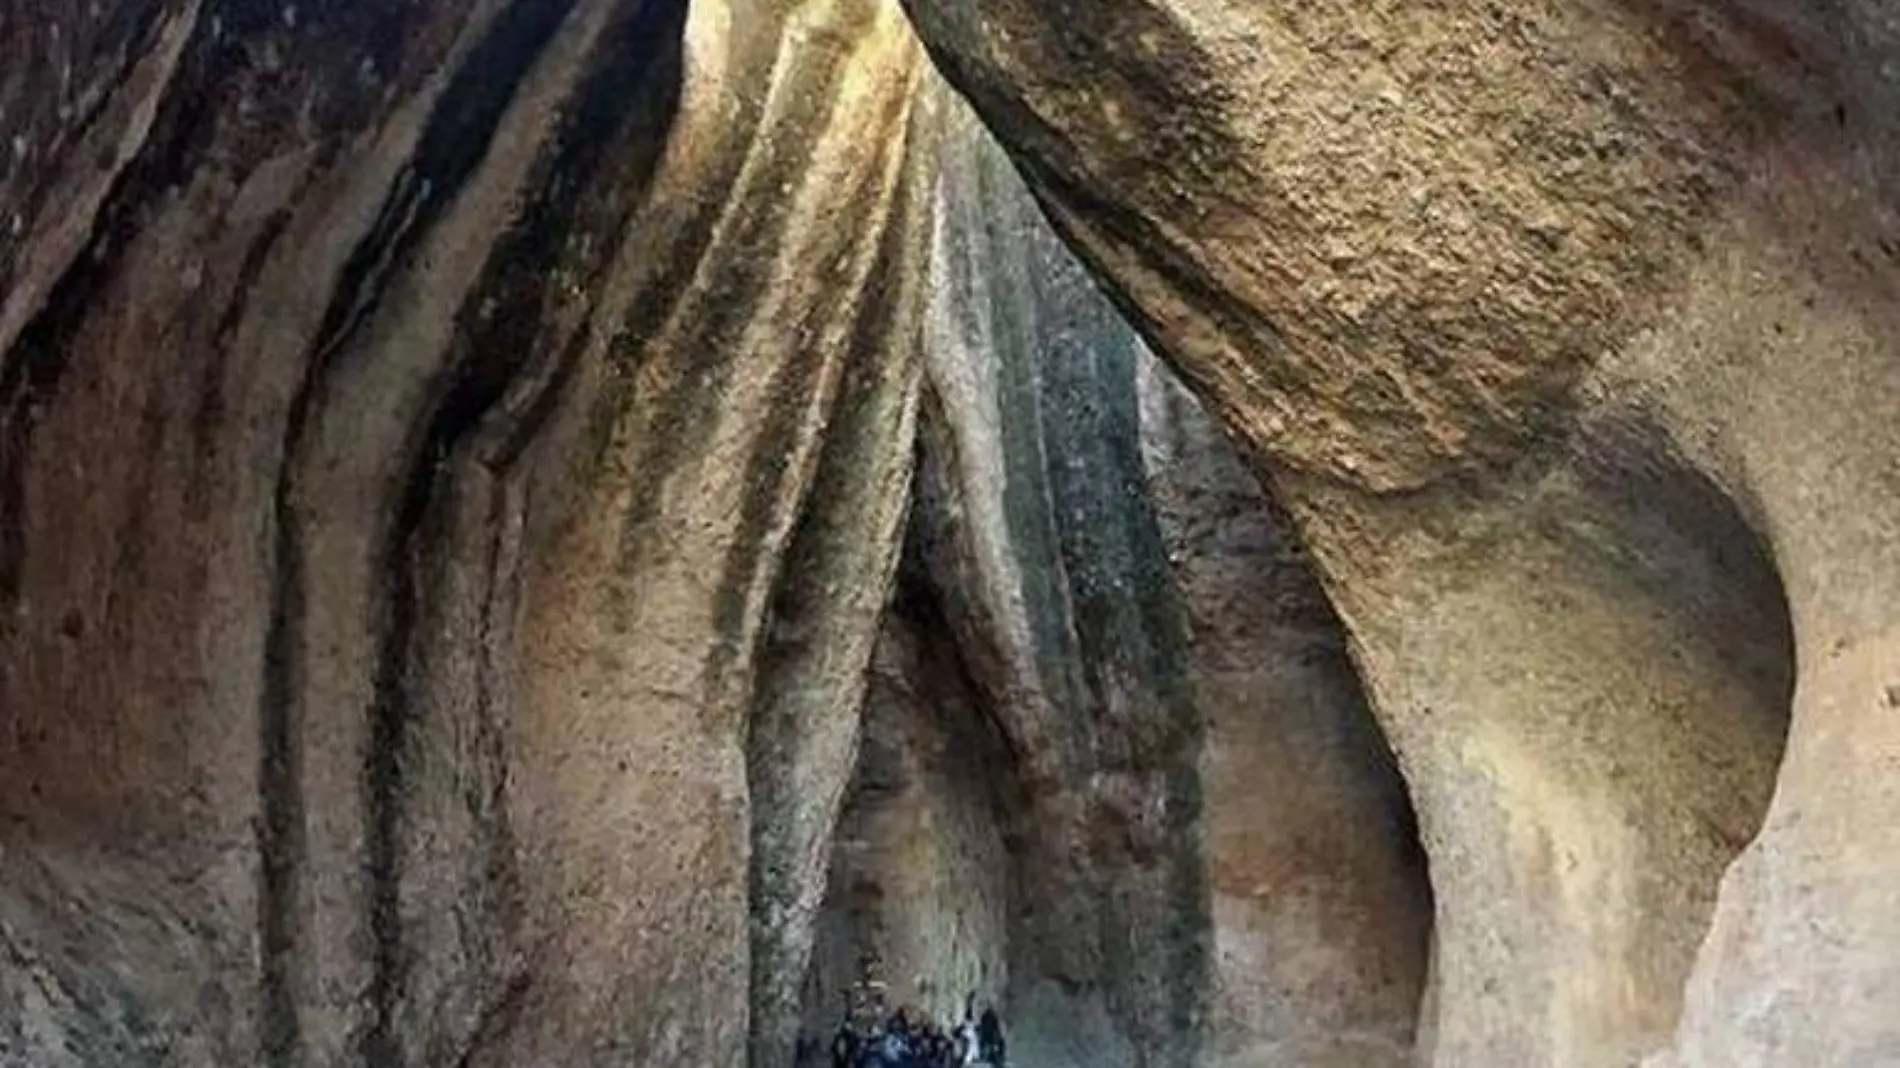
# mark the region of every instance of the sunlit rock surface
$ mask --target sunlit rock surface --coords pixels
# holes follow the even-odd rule
[[[1655,1052],[1682,1066],[1879,1065],[1900,1054],[1900,1021],[1882,1008],[1900,994],[1896,760],[1900,739],[1884,680],[1895,672],[1893,561],[1900,510],[1892,475],[1900,365],[1895,359],[1895,21],[1884,5],[1627,2],[1257,7],[1211,0],[1143,0],[1091,5],[1003,0],[917,0],[907,6],[938,62],[1010,148],[1063,231],[1278,487],[1352,635],[1361,674],[1417,804],[1436,897],[1436,955],[1426,1020],[1431,1064],[1613,1066]]]

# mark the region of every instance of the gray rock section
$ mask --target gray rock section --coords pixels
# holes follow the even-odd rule
[[[1187,679],[1181,624],[1161,537],[1143,481],[1135,384],[1137,339],[1049,230],[1005,157],[965,118],[962,151],[945,151],[932,309],[927,321],[921,479],[912,527],[967,670],[1010,755],[1009,837],[1015,874],[1011,912],[1009,1013],[1025,1064],[1191,1064],[1200,1044],[1211,960],[1197,764],[1203,735]]]
[[[828,1037],[856,979],[883,979],[890,1001],[953,1017],[968,991],[1002,1004],[1026,1064],[1095,1065],[1283,1062],[1317,1066],[1409,1063],[1424,977],[1432,906],[1403,788],[1359,692],[1340,628],[1283,518],[1198,406],[1153,360],[1055,237],[1024,186],[986,136],[964,119],[945,141],[918,487],[905,570],[876,660],[859,767],[838,838],[829,905],[807,995],[807,1034]],[[1145,799],[1192,787],[1207,800],[1163,836],[1143,824]]]

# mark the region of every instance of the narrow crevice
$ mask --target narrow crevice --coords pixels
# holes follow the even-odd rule
[[[904,997],[949,1018],[970,988],[948,989],[962,975],[984,1002],[1006,994],[1010,919],[1018,891],[1014,860],[1023,854],[1017,836],[1028,812],[1028,795],[994,709],[987,708],[951,626],[942,592],[931,579],[914,526],[906,539],[882,626],[881,648],[867,700],[862,739],[832,840],[826,890],[804,984],[800,1068],[829,1062],[809,1058],[826,1048],[853,983],[867,979],[889,982],[893,998]],[[935,837],[926,845],[894,828],[927,825]],[[994,854],[982,862],[966,852],[987,840]],[[947,891],[952,899],[915,897]],[[941,876],[949,877],[934,891],[927,889]],[[932,866],[951,864],[940,876]]]
[[[950,737],[964,741],[973,765],[985,769],[972,785],[982,790],[997,827],[1007,835],[1021,822],[1019,817],[1029,811],[1029,796],[1023,779],[1024,757],[1016,749],[1005,720],[990,703],[980,698],[984,691],[957,636],[943,593],[931,575],[917,526],[911,524],[907,530],[887,614],[905,621],[927,640],[933,663],[948,693],[968,695],[968,716],[956,715],[953,706],[933,703],[931,710]]]

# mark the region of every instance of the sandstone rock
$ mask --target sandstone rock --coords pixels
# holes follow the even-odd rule
[[[1900,21],[1878,0],[1603,0],[1268,7],[1207,0],[913,0],[672,0],[261,4],[108,0],[0,13],[0,1065],[783,1065],[868,957],[941,1015],[972,987],[1003,1002],[1032,1067],[1262,1063],[1503,1068],[1881,1066],[1900,1061],[1899,686],[1900,338]],[[1014,156],[1014,170],[931,70],[912,30]],[[1218,435],[1146,359],[1145,341],[1209,407]]]
[[[884,981],[890,1006],[915,1006],[943,1023],[959,1019],[968,995],[981,1004],[1007,1004],[1015,872],[1005,835],[1014,836],[1008,750],[965,673],[937,596],[913,556],[888,614],[872,669],[857,768],[835,838],[825,912],[805,994],[807,1035],[828,1041],[857,982]]]
[[[826,1035],[863,968],[888,982],[888,999],[953,1016],[967,990],[1003,1002],[1026,1064],[1191,1064],[1204,1045],[1213,1063],[1409,1064],[1425,967],[1431,908],[1407,803],[1346,662],[1342,633],[1283,522],[1223,438],[1149,357],[1056,239],[997,150],[965,121],[945,141],[919,485],[907,566],[875,666],[858,773],[839,835],[829,906],[808,995],[807,1029]],[[1166,790],[1166,778],[1201,784],[1205,801],[1158,833],[1129,814],[1129,790]],[[1148,868],[1172,866],[1213,891],[1173,891]],[[1202,753],[1199,723],[1218,717]]]
[[[468,4],[97,4],[0,17],[2,127],[16,147],[0,195],[8,230],[0,272],[0,1062],[11,1064],[738,1064],[756,999],[768,1039],[796,1003],[800,901],[814,904],[849,731],[895,554],[909,471],[918,272],[932,163],[927,123],[913,120],[921,56],[896,10],[876,3],[754,4],[523,1]]]
[[[1361,11],[1150,0],[1095,5],[966,0],[910,6],[934,57],[1008,144],[1055,220],[1279,488],[1353,636],[1355,656],[1418,805],[1438,903],[1430,1055],[1442,1065],[1617,1065],[1675,1044],[1680,1065],[1886,1064],[1900,1048],[1889,1004],[1899,983],[1900,901],[1893,894],[1896,743],[1876,679],[1892,663],[1893,421],[1900,383],[1889,340],[1895,286],[1893,16],[1878,4],[1623,3],[1374,5]]]
[[[1363,696],[1345,648],[1345,636],[1285,519],[1220,431],[1173,377],[1151,357],[1141,361],[1142,438],[1146,470],[1189,623],[1188,662],[1197,704],[1208,718],[1207,752],[1202,764],[1216,953],[1207,1065],[1239,1067],[1268,1064],[1339,1068],[1412,1065],[1433,907],[1409,801]]]
[[[1189,692],[1179,619],[1158,527],[1144,489],[1134,377],[1137,340],[1049,230],[1003,157],[967,118],[945,147],[932,294],[924,341],[927,386],[922,418],[920,483],[911,526],[978,700],[996,726],[1011,759],[997,771],[1011,787],[1005,829],[1014,869],[1008,977],[1014,1048],[1027,1064],[1190,1064],[1199,1046],[1208,963],[1205,869],[1200,843],[1199,716]]]

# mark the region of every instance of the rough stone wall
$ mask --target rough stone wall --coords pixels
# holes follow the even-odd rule
[[[1208,736],[1202,771],[1216,957],[1209,1030],[1209,1066],[1300,1065],[1309,1068],[1397,1068],[1412,1065],[1433,920],[1431,895],[1410,803],[1348,659],[1344,634],[1282,512],[1266,498],[1257,479],[1197,402],[1152,356],[1143,357],[1139,371],[1144,462],[1188,623],[1187,658],[1197,704],[1206,716]]]
[[[1622,1065],[1651,1052],[1683,1065],[1883,1064],[1900,1048],[1893,1016],[1900,906],[1892,894],[1892,723],[1881,677],[1892,672],[1892,445],[1894,285],[1892,14],[1879,4],[1622,3],[1264,8],[1206,0],[1077,4],[968,0],[910,6],[934,57],[1008,144],[1060,227],[1278,487],[1353,637],[1355,657],[1417,803],[1438,904],[1429,1055],[1442,1065]]]
[[[1672,1065],[1885,1064],[1900,1056],[1900,1026],[1886,1009],[1900,993],[1900,899],[1894,892],[1900,797],[1892,774],[1900,749],[1894,726],[1900,646],[1895,640],[1895,550],[1900,519],[1894,464],[1900,445],[1889,415],[1900,402],[1900,362],[1893,347],[1900,325],[1900,238],[1883,197],[1855,171],[1802,147],[1769,162],[1757,203],[1710,237],[1714,254],[1685,281],[1682,313],[1639,338],[1606,367],[1604,390],[1613,394],[1632,376],[1659,395],[1657,405],[1683,447],[1744,501],[1770,544],[1793,622],[1795,676],[1792,731],[1765,825],[1724,880],[1715,922],[1698,960]]]
[[[1007,1004],[1011,909],[1017,876],[1004,836],[1011,828],[1007,753],[993,723],[985,719],[941,611],[913,552],[882,632],[867,693],[857,771],[836,833],[823,932],[806,991],[806,1034],[824,1045],[850,1002],[853,986],[865,978],[884,982],[890,1006],[916,1006],[940,1020],[957,1020],[970,994],[981,1004]]]
[[[1900,298],[1900,20],[1880,0],[1611,0],[1263,7],[1220,0],[917,0],[909,12],[936,62],[1001,137],[1053,225],[1108,288],[1097,293],[969,117],[950,104],[896,6],[877,0],[342,0],[322,4],[107,0],[0,8],[0,1065],[781,1064],[849,948],[869,939],[952,999],[979,951],[1038,1065],[1177,1065],[1254,1057],[1475,1068],[1882,1066],[1898,1060],[1900,595]],[[1151,378],[1121,312],[1199,396],[1280,502],[1332,605],[1321,604],[1269,507]],[[1333,612],[1415,806],[1433,883],[1430,965],[1406,823],[1341,656]],[[858,754],[868,668],[872,745],[910,777],[845,814],[863,868],[831,843]],[[930,858],[904,883],[878,865],[956,841],[986,856],[996,836],[1008,870],[964,895]],[[913,591],[886,612],[908,507]],[[974,737],[984,790],[949,771]],[[1255,768],[1291,765],[1263,800]]]
[[[1010,759],[1002,769],[1013,810],[1007,832],[1015,874],[1008,967],[1010,1016],[1025,1064],[1188,1064],[1198,1048],[1207,976],[1207,906],[1199,828],[1199,720],[1188,689],[1178,616],[1157,523],[1143,487],[1134,378],[1136,339],[1043,222],[1006,160],[966,115],[952,130],[944,156],[930,308],[924,342],[927,386],[920,432],[920,481],[912,529],[981,705],[996,724]]]
[[[495,0],[470,4],[108,3],[0,11],[0,279],[0,1064],[739,1064],[754,1026],[766,1044],[792,1024],[835,802],[850,771],[848,737],[894,559],[910,470],[919,269],[933,172],[930,126],[915,107],[921,55],[894,7],[865,2],[685,4],[670,0]]]
[[[1286,525],[1226,440],[1150,356],[1065,250],[993,144],[966,120],[946,139],[928,341],[921,471],[905,581],[886,621],[855,780],[839,835],[824,931],[808,990],[808,1034],[827,1034],[856,978],[884,979],[890,1000],[952,1015],[968,990],[1002,1001],[1025,1063],[1095,1065],[1209,1063],[1408,1064],[1412,1052],[1431,921],[1430,898],[1405,795],[1354,680],[1340,628]],[[1123,856],[1126,781],[1175,776],[1202,789],[1200,806],[1170,828],[1172,857]],[[1203,887],[1187,894],[1151,885],[1144,864],[1181,864]],[[1011,855],[1002,873],[987,867],[996,835]]]
[[[836,803],[850,770],[849,739],[899,533],[908,476],[918,290],[930,178],[925,124],[913,110],[917,52],[891,9],[878,3],[696,5],[690,25],[686,108],[642,222],[666,238],[628,294],[636,303],[603,367],[602,395],[562,476],[583,488],[527,585],[517,796],[525,865],[543,873],[525,941],[545,962],[544,997],[584,1010],[580,1025],[563,1025],[531,996],[498,1063],[539,1063],[590,1053],[608,1063],[771,1063],[790,1043]]]

